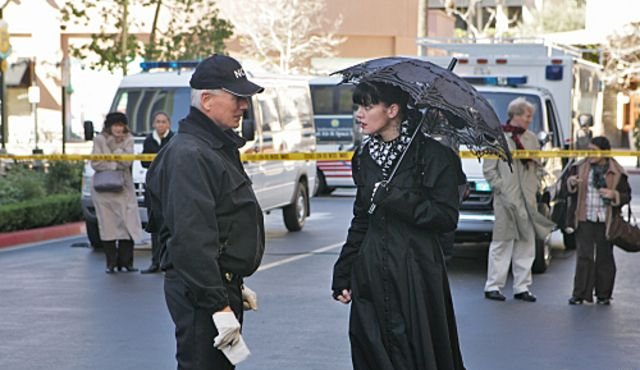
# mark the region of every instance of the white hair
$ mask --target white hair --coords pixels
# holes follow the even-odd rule
[[[192,106],[200,110],[201,110],[201,98],[202,94],[206,92],[212,94],[217,95],[222,91],[219,89],[212,90],[210,89],[191,89],[191,106]]]
[[[510,102],[508,106],[507,111],[509,119],[513,118],[515,116],[519,116],[525,113],[525,110],[530,110],[532,114],[535,113],[535,106],[529,102],[523,97],[518,97]]]

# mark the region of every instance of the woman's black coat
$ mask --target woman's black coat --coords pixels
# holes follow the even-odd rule
[[[368,214],[374,184],[382,179],[381,169],[370,157],[365,143],[355,155],[353,161],[353,175],[357,188],[353,217],[346,242],[335,265],[332,286],[333,291],[352,289],[351,313],[349,330],[354,370],[433,370],[464,369],[458,342],[457,330],[445,264],[439,241],[439,234],[454,230],[457,226],[459,201],[458,187],[462,173],[459,158],[451,149],[424,135],[418,135],[393,179],[373,215]]]

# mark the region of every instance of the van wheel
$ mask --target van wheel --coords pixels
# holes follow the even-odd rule
[[[283,207],[283,216],[285,225],[288,231],[299,231],[303,228],[308,212],[308,206],[309,202],[307,189],[304,183],[300,182],[297,186],[295,198],[293,203]]]
[[[335,189],[335,188],[327,186],[326,179],[323,172],[319,169],[317,171],[316,178],[317,184],[318,182],[317,189],[315,195],[330,195]]]
[[[545,273],[551,262],[551,252],[549,244],[545,240],[541,240],[537,239],[535,245],[536,253],[534,262],[532,268],[532,272],[538,274]]]
[[[90,243],[93,248],[102,248],[100,237],[98,224],[86,220],[85,223],[87,235]]]

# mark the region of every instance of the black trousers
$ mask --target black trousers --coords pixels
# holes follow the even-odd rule
[[[151,265],[155,265],[160,266],[162,248],[161,247],[158,233],[153,232],[152,234],[151,232],[151,242],[152,256]]]
[[[616,267],[613,252],[613,244],[606,240],[604,223],[588,222],[580,222],[576,231],[576,244],[577,254],[573,296],[589,302],[593,301],[594,288],[596,298],[611,298],[616,274]]]
[[[120,267],[133,267],[134,249],[134,241],[130,239],[128,240],[118,240],[102,241],[103,248],[106,256],[106,262],[107,268]]]
[[[235,368],[227,359],[222,352],[213,347],[214,338],[218,334],[212,319],[212,312],[196,306],[192,294],[180,278],[175,270],[171,269],[166,271],[164,289],[166,302],[175,327],[175,334],[177,346],[176,358],[178,363],[178,370],[231,370]],[[229,282],[223,277],[231,308],[241,324],[243,312],[241,289],[241,279],[233,279]]]

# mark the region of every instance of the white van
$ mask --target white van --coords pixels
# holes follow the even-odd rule
[[[308,78],[291,76],[247,73],[250,79],[266,89],[253,97],[238,132],[248,141],[240,152],[250,154],[269,154],[316,151],[315,130]],[[151,116],[158,111],[164,111],[171,117],[171,130],[177,133],[180,120],[187,115],[190,107],[190,91],[189,82],[193,69],[185,69],[185,64],[174,63],[143,63],[143,69],[165,69],[157,72],[148,71],[123,78],[113,100],[110,111],[118,111],[128,114],[130,129],[136,138],[136,154],[141,152],[143,139],[152,129]],[[262,208],[266,212],[279,208],[283,210],[284,224],[289,231],[300,231],[310,213],[309,200],[316,188],[316,161],[302,161],[254,161],[244,162],[245,170],[251,179],[254,190]],[[83,175],[82,206],[90,242],[95,246],[99,245],[97,221],[90,191],[93,169],[87,163]],[[144,199],[144,185],[146,170],[136,160],[132,170],[142,221],[146,224],[147,214]],[[86,123],[89,132],[89,140],[93,130],[93,123]],[[166,68],[176,68],[168,72]]]
[[[318,152],[337,152],[354,151],[362,139],[361,129],[355,124],[353,117],[354,107],[352,101],[352,95],[356,85],[350,84],[340,84],[342,79],[336,75],[328,77],[318,77],[310,80],[310,85],[313,105],[317,144]],[[354,187],[351,171],[351,160],[335,160],[318,162],[318,194],[328,194],[340,187]]]

